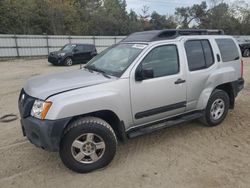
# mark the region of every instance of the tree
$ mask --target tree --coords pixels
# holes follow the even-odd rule
[[[197,24],[199,24],[205,20],[206,19],[206,15],[207,11],[206,12],[207,6],[207,5],[205,1],[204,1],[199,4],[201,5],[195,4],[191,7],[184,7],[176,8],[176,10],[175,14],[178,18],[179,20],[179,24],[180,24],[182,28],[189,28],[191,23],[194,22]]]
[[[150,30],[150,25],[149,20],[150,16],[149,11],[149,7],[145,5],[144,5],[142,9],[141,10],[142,14],[139,15],[140,20],[143,30]]]
[[[130,10],[130,12],[128,16],[129,18],[128,33],[132,33],[137,31],[141,31],[142,29],[141,23],[139,22],[138,15],[132,10]]]
[[[126,0],[0,0],[0,33],[9,34],[37,34],[80,35],[127,35],[133,32],[146,30],[157,29],[175,28],[179,24],[181,28],[197,28],[224,29],[227,34],[250,34],[250,8],[248,3],[243,0],[237,0],[233,3],[229,4],[222,0],[208,0],[208,4],[204,1],[199,4],[195,4],[191,6],[176,8],[175,15],[161,15],[155,11],[151,13],[148,6],[143,5],[140,15],[132,10],[126,11]]]
[[[166,29],[175,29],[177,25],[174,20],[173,17],[168,17],[168,19],[165,15],[161,15],[154,11],[151,15],[150,23],[151,25],[151,29],[157,29],[155,30]]]

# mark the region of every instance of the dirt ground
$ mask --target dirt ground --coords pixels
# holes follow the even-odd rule
[[[53,153],[42,150],[29,143],[26,138],[22,136],[19,120],[8,123],[0,123],[0,188],[13,187],[87,187],[103,188],[120,187],[158,187],[192,187],[196,188],[211,187],[250,187],[250,60],[245,59],[245,66],[244,73],[246,82],[245,87],[237,99],[235,109],[229,113],[227,118],[220,126],[211,128],[204,127],[197,121],[165,129],[162,131],[129,140],[126,144],[119,144],[118,150],[116,156],[111,164],[107,168],[87,174],[77,174],[67,169],[60,160],[58,153]],[[11,113],[18,114],[17,103],[19,92],[26,80],[33,75],[62,71],[70,69],[78,69],[79,65],[71,67],[55,67],[50,65],[44,60],[13,60],[11,61],[0,62],[0,116]]]

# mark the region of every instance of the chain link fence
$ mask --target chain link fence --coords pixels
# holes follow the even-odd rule
[[[50,52],[59,50],[61,48],[66,44],[71,43],[82,43],[95,44],[98,52],[103,50],[110,46],[119,42],[127,36],[81,36],[49,35],[0,35],[0,58],[30,57],[41,56],[47,56]],[[250,36],[235,36],[235,38],[239,38],[246,39],[250,40]]]
[[[0,35],[0,58],[19,57],[47,56],[50,52],[58,50],[66,44],[71,43],[82,43],[95,44],[98,52],[102,51],[108,47],[121,41],[126,36],[68,36],[60,35],[62,36],[50,35]]]

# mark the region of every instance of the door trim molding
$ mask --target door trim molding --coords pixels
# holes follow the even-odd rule
[[[184,101],[182,102],[181,102],[169,105],[156,108],[140,112],[139,112],[135,114],[135,119],[139,119],[150,116],[165,112],[181,108],[186,107],[186,103],[188,102]]]

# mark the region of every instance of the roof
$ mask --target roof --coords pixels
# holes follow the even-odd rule
[[[69,43],[65,45],[83,45],[90,46],[94,46],[94,44],[84,43]]]
[[[224,35],[224,31],[222,30],[216,30],[198,29],[168,29],[164,30],[155,30],[139,32],[134,33],[130,35],[121,42],[149,42],[156,41],[160,40],[173,39],[179,36],[188,35]]]

